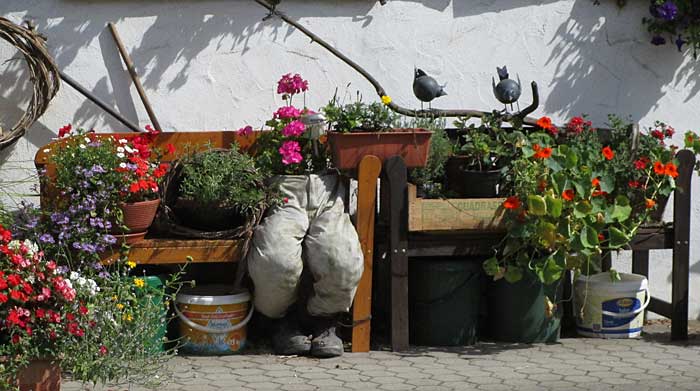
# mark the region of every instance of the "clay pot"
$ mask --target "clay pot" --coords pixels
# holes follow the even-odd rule
[[[408,168],[421,167],[426,166],[432,132],[422,129],[396,129],[390,132],[358,132],[342,133],[334,132],[328,133],[328,141],[331,147],[335,167],[341,169],[355,169],[363,157],[369,155],[375,155],[383,161],[392,156],[401,156]]]
[[[121,204],[121,208],[123,213],[123,223],[128,229],[128,233],[146,232],[151,225],[156,215],[160,203],[160,199],[156,199],[154,200],[150,200],[138,202]]]

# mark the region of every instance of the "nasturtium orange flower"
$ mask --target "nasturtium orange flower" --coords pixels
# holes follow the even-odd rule
[[[656,204],[656,202],[654,200],[647,198],[645,200],[645,205],[647,209],[649,209],[653,208]]]
[[[614,151],[608,146],[607,146],[602,149],[602,153],[604,157],[608,160],[612,160],[614,157]]]
[[[600,187],[600,182],[599,178],[595,177],[597,178],[593,178],[591,182],[593,186],[597,188]]]
[[[665,168],[664,164],[659,161],[656,161],[654,164],[654,172],[658,175],[664,175],[666,171]]]
[[[607,192],[597,190],[592,192],[592,197],[604,196],[608,194]]]
[[[548,147],[545,147],[538,151],[534,156],[535,158],[540,159],[545,159],[551,157],[552,153],[552,148]]]
[[[568,201],[573,201],[575,196],[575,191],[572,189],[568,189],[562,192],[562,198]]]
[[[503,206],[504,208],[509,209],[516,209],[520,208],[521,204],[521,203],[520,199],[516,196],[510,196],[504,201]]]
[[[541,148],[539,144],[534,144],[532,147],[533,151],[537,152],[541,150]]]
[[[664,170],[664,174],[673,177],[671,178],[676,178],[678,175],[678,173],[676,165],[671,162],[670,162],[665,165]]]
[[[598,240],[601,242],[605,240],[605,236],[601,233],[599,233],[598,236]]]

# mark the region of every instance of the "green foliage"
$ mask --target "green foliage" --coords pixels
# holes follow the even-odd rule
[[[425,198],[438,198],[444,196],[443,184],[445,175],[445,164],[448,158],[453,154],[455,146],[446,133],[445,128],[446,122],[444,118],[436,118],[422,117],[403,122],[401,126],[408,128],[422,128],[433,132],[430,143],[430,148],[427,162],[425,167],[416,168],[410,171],[410,181],[420,188],[423,192]]]
[[[182,161],[182,181],[180,185],[180,197],[204,205],[237,209],[243,213],[247,214],[260,207],[266,196],[263,185],[264,175],[256,168],[254,159],[248,155],[239,151],[239,147],[235,144],[228,150],[217,150],[210,148],[202,152],[193,152],[184,157]]]
[[[502,128],[502,117],[500,113],[495,112],[483,117],[480,125],[471,124],[467,125],[466,119],[455,120],[454,124],[460,131],[462,139],[458,150],[458,154],[469,158],[468,167],[475,170],[484,171],[505,168],[519,151],[519,147],[524,137],[518,126],[509,131]]]
[[[338,132],[363,131],[383,131],[394,127],[399,119],[399,115],[388,108],[382,103],[374,102],[369,104],[362,102],[359,93],[356,102],[345,104],[340,102],[336,92],[332,99],[321,109],[331,129]]]
[[[675,164],[673,158],[673,150],[664,143],[673,133],[673,129],[658,121],[651,130],[634,136],[631,125],[617,117],[610,116],[610,129],[598,131],[582,118],[576,117],[561,130],[550,126],[545,133],[537,131],[529,133],[512,163],[512,195],[504,205],[507,209],[505,220],[507,234],[497,249],[497,254],[484,264],[485,272],[497,279],[506,277],[510,281],[517,280],[525,268],[532,269],[544,283],[551,283],[559,279],[566,268],[587,273],[599,269],[599,263],[602,255],[625,247],[648,218],[660,196],[669,194],[674,188]]]

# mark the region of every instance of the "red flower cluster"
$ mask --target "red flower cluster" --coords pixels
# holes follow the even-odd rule
[[[539,144],[534,144],[532,148],[535,152],[534,157],[537,159],[546,159],[550,157],[551,157],[552,153],[552,148],[548,147],[546,147],[542,148]]]
[[[566,130],[571,133],[578,134],[582,133],[585,129],[589,129],[589,132],[593,130],[591,121],[587,121],[582,117],[573,117],[566,126]]]
[[[79,337],[84,334],[83,321],[90,311],[83,305],[78,306],[78,317],[70,311],[78,304],[76,298],[77,293],[70,280],[56,273],[56,262],[45,260],[43,252],[39,251],[33,243],[27,241],[23,243],[12,239],[12,233],[0,225],[0,334],[5,334],[11,337],[11,342],[17,344],[27,337],[33,343],[43,347],[65,333]]]
[[[552,121],[549,117],[543,116],[536,123],[537,126],[553,135],[557,135],[558,131],[557,127],[553,125]]]
[[[679,175],[677,170],[677,166],[673,162],[669,162],[664,165],[661,161],[656,161],[654,164],[654,172],[658,175],[667,175],[673,178],[675,178]]]

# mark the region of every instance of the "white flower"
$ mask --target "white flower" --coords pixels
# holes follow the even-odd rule
[[[122,168],[126,168],[127,166],[128,165],[124,162],[123,162],[119,164],[119,167]]]
[[[82,144],[81,144],[78,146],[82,149],[85,149],[86,147],[86,145]]]
[[[76,282],[79,286],[83,286],[87,283],[87,279],[83,277],[79,277]]]
[[[123,148],[129,153],[133,153],[134,151],[134,149],[133,149],[127,145]]]
[[[48,148],[47,148],[42,151],[45,153],[49,153],[51,150]]]
[[[120,146],[118,147],[117,148],[117,152],[121,152],[120,153],[124,152],[124,148]]]
[[[85,137],[84,140],[86,143],[89,143],[93,140],[88,139],[90,138]]]
[[[124,153],[120,153],[122,152],[118,153],[116,155],[118,156],[116,157],[123,158],[125,157]]]
[[[125,139],[120,139],[118,140],[119,144],[126,144],[128,141]]]
[[[30,275],[25,279],[31,284],[33,284],[35,282],[35,278],[34,275]]]
[[[70,280],[77,280],[77,279],[81,278],[80,274],[74,271],[71,271],[69,277]]]
[[[64,280],[67,287],[71,289],[73,289],[72,283],[70,279],[66,279],[68,280]]]
[[[8,248],[14,251],[18,251],[21,244],[22,243],[18,240],[12,240],[8,245],[7,244]]]

